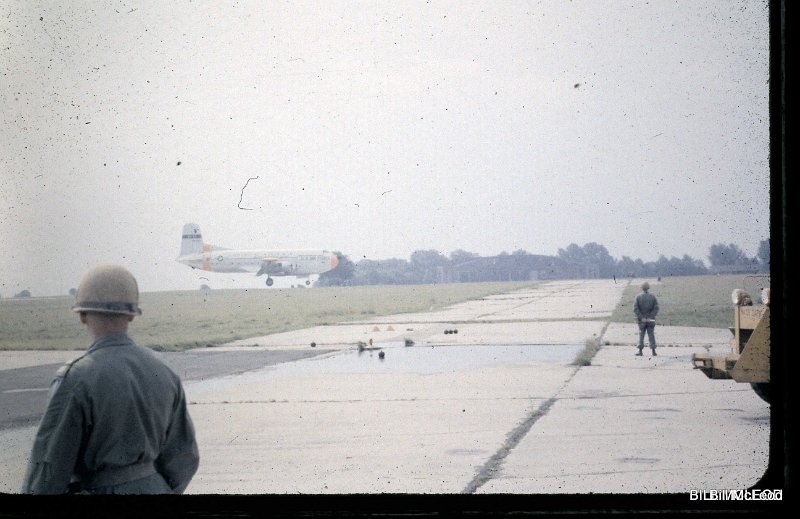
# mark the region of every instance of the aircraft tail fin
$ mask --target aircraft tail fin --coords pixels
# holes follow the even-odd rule
[[[181,243],[180,256],[184,256],[192,254],[197,254],[203,252],[203,241],[199,226],[192,223],[188,223],[183,226]]]

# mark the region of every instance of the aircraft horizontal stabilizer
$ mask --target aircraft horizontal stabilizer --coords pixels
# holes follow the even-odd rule
[[[213,251],[217,251],[232,250],[231,248],[223,247],[218,246],[209,244],[204,244],[204,251],[209,251],[207,252]]]

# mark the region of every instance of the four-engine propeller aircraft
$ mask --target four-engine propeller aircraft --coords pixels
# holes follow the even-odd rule
[[[199,226],[190,222],[183,226],[180,255],[176,260],[193,268],[212,272],[231,273],[256,272],[257,277],[266,273],[266,286],[272,286],[273,282],[272,276],[294,276],[298,278],[305,278],[305,284],[310,285],[309,275],[323,273],[337,267],[338,259],[335,253],[323,250],[265,250],[261,249],[243,250],[236,250],[207,244],[203,242]]]

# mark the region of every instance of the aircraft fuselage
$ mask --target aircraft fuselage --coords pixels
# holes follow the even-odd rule
[[[266,284],[270,287],[273,283],[272,276],[293,276],[306,278],[306,286],[311,284],[309,276],[326,272],[338,267],[338,258],[336,253],[324,250],[275,250],[253,249],[232,249],[208,244],[203,241],[199,226],[193,223],[186,223],[182,229],[180,254],[177,261],[194,269],[222,273],[234,273],[255,272],[257,276],[266,274]]]
[[[303,276],[325,272],[335,267],[337,263],[336,255],[331,252],[320,250],[290,250],[282,251],[281,250],[214,250],[206,252],[191,254],[179,257],[177,261],[193,268],[212,272],[229,273],[259,272],[274,276],[288,275]]]

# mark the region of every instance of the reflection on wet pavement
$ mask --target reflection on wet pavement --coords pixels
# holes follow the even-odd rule
[[[412,373],[425,374],[451,372],[460,372],[492,366],[537,363],[549,363],[566,364],[571,362],[583,347],[582,345],[522,345],[504,346],[500,345],[450,346],[433,346],[417,345],[406,348],[402,342],[382,344],[372,349],[361,351],[344,351],[328,356],[302,360],[275,366],[272,371],[277,374],[320,373]],[[383,357],[378,356],[380,352],[386,353]]]

